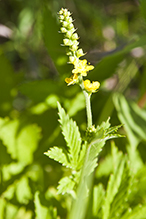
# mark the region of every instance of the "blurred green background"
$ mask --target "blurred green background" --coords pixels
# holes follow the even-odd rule
[[[64,79],[71,75],[72,66],[67,63],[66,48],[61,45],[63,37],[59,32],[59,25],[57,13],[62,7],[68,8],[72,13],[74,24],[80,37],[80,47],[87,53],[85,57],[96,68],[88,74],[88,79],[97,80],[102,84],[98,93],[94,94],[92,98],[93,120],[96,125],[110,116],[112,125],[125,124],[120,133],[126,134],[127,138],[116,140],[117,146],[123,151],[133,151],[134,155],[131,155],[131,160],[134,164],[135,171],[145,164],[146,158],[146,64],[146,0],[128,0],[61,0],[24,0],[0,0],[0,7],[0,127],[0,219],[35,218],[35,211],[39,219],[37,207],[39,201],[51,218],[55,218],[56,208],[61,218],[65,218],[69,207],[70,199],[56,194],[57,183],[62,176],[69,173],[61,165],[47,158],[43,153],[54,145],[65,146],[64,141],[59,129],[57,110],[57,101],[59,101],[71,117],[76,120],[82,134],[86,129],[86,117],[84,96],[78,86],[66,86]],[[101,161],[110,151],[109,142],[101,154]],[[142,203],[146,198],[146,188],[139,199]],[[134,156],[139,156],[139,161],[134,163]],[[102,176],[97,176],[97,182],[101,180]],[[134,154],[138,146],[138,155]]]

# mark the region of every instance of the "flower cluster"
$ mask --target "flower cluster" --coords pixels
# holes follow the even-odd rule
[[[62,26],[60,30],[61,30],[61,33],[63,33],[65,38],[63,40],[64,45],[69,47],[67,48],[69,49],[67,53],[67,54],[69,57],[69,63],[70,63],[74,65],[74,69],[72,71],[73,74],[70,78],[66,78],[65,81],[68,85],[80,83],[82,80],[83,82],[82,84],[87,92],[92,93],[96,92],[100,85],[100,83],[98,82],[94,82],[92,83],[88,80],[87,80],[83,81],[83,79],[82,78],[83,76],[87,76],[87,74],[90,70],[94,69],[94,66],[90,65],[90,64],[89,62],[88,64],[86,59],[82,60],[78,59],[81,57],[85,55],[85,54],[82,49],[78,47],[79,43],[78,40],[79,38],[77,33],[75,33],[76,30],[73,24],[73,20],[71,16],[71,14],[67,9],[63,9],[63,7],[59,12],[59,19]],[[80,77],[81,80],[79,80]]]

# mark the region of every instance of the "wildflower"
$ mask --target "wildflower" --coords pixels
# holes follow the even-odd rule
[[[63,42],[65,46],[69,46],[69,50],[71,51],[71,55],[73,55],[77,52],[77,55],[77,57],[79,57],[83,55],[84,55],[83,51],[81,51],[81,48],[78,52],[77,51],[78,50],[79,41],[78,43],[78,41],[79,37],[77,33],[73,33],[77,30],[74,28],[73,21],[72,17],[70,17],[71,13],[66,9],[64,9],[62,8],[59,12],[59,17],[62,28],[61,26],[61,30],[60,28],[62,34],[63,32],[65,36],[65,40],[64,38]]]
[[[76,52],[76,55],[78,58],[85,55],[85,54],[82,49],[78,49]]]
[[[93,67],[95,66],[89,65],[87,64],[87,60],[86,59],[82,60],[78,60],[80,59],[76,60],[73,62],[75,68],[72,70],[72,73],[79,73],[83,75],[81,76],[87,76],[87,72],[95,68]]]
[[[73,74],[70,78],[66,78],[65,81],[68,85],[68,86],[71,85],[78,83],[78,74],[74,73],[76,74]]]
[[[80,76],[87,76],[87,74],[90,70],[94,69],[94,66],[89,63],[88,64],[86,59],[80,60],[79,58],[85,55],[85,54],[82,49],[83,48],[79,48],[79,43],[78,41],[79,37],[77,33],[75,33],[76,30],[74,26],[72,16],[71,18],[71,13],[66,9],[64,9],[62,8],[59,13],[59,17],[61,25],[62,26],[60,30],[64,35],[63,44],[66,46],[68,46],[68,50],[67,54],[69,57],[69,63],[73,64],[74,65],[74,69],[72,71],[73,75],[69,78],[66,78],[65,81],[68,84],[66,85],[71,85],[79,83],[83,90],[85,88],[87,92],[92,93],[96,92],[100,85],[101,84],[97,81],[92,83],[88,80],[83,81],[82,77]],[[80,77],[80,82],[79,80]],[[83,84],[83,88],[82,86]]]
[[[90,93],[94,93],[98,91],[96,90],[100,87],[100,83],[97,81],[94,82],[94,80],[91,84],[90,80],[85,80],[84,83],[84,88]]]

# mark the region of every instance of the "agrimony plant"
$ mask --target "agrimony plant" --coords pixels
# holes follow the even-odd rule
[[[64,177],[59,181],[58,192],[63,194],[67,193],[72,195],[76,199],[76,189],[79,182],[88,181],[84,179],[92,174],[97,165],[98,155],[102,149],[108,139],[119,137],[121,136],[116,133],[120,126],[111,127],[109,122],[109,117],[106,122],[102,122],[102,124],[97,126],[92,123],[92,117],[91,104],[90,99],[92,94],[97,92],[101,84],[97,81],[92,82],[88,79],[84,80],[90,70],[94,69],[94,66],[88,63],[86,59],[79,59],[85,55],[82,48],[79,48],[78,35],[74,26],[72,17],[70,12],[66,9],[62,8],[59,12],[59,18],[61,25],[60,32],[64,34],[63,45],[67,47],[67,54],[69,58],[69,63],[73,64],[73,68],[71,77],[64,79],[68,86],[78,84],[82,90],[84,94],[86,103],[87,123],[87,127],[84,139],[81,135],[78,127],[75,121],[73,121],[66,113],[65,111],[58,102],[59,120],[61,125],[62,133],[67,145],[67,149],[60,147],[53,147],[48,150],[45,154],[50,158],[60,163],[67,168],[71,170],[69,176]],[[86,195],[88,195],[88,187],[85,182],[82,188],[86,185],[87,191]]]

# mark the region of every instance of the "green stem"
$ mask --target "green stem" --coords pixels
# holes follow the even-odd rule
[[[91,105],[91,101],[90,100],[91,94],[90,94],[85,91],[83,91],[85,98],[86,102],[86,106],[87,118],[87,127],[88,129],[92,127],[92,116]]]
[[[84,85],[82,76],[80,74],[79,79],[79,84],[83,91],[85,97],[86,105],[87,119],[87,127],[88,129],[92,127],[92,118],[91,103],[90,99],[91,97],[91,93],[89,93],[84,89]]]

